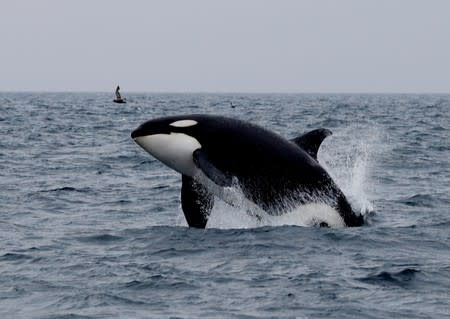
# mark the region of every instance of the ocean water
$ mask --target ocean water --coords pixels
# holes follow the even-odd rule
[[[128,104],[112,104],[113,93],[0,93],[0,318],[411,318],[450,318],[450,95],[214,94],[127,94]],[[358,228],[314,228],[303,226],[301,213],[294,213],[261,222],[220,202],[215,206],[206,230],[191,229],[186,226],[180,205],[180,176],[151,157],[131,140],[130,132],[145,120],[161,116],[191,113],[221,114],[251,121],[291,138],[311,129],[326,127],[334,134],[325,140],[319,152],[319,159],[358,210],[364,212],[366,224]]]

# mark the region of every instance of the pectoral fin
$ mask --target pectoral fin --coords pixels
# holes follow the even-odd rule
[[[194,162],[197,167],[211,180],[216,184],[222,187],[226,187],[231,186],[232,182],[232,177],[224,173],[214,166],[209,160],[207,154],[200,149],[194,150],[193,156]]]
[[[182,177],[181,200],[182,208],[187,222],[190,227],[201,228],[205,228],[212,208],[214,204],[214,198],[213,194],[209,193],[205,187],[190,177],[183,175]]]

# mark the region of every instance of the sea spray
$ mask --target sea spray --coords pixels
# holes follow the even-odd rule
[[[357,126],[335,131],[332,136],[324,141],[318,155],[319,161],[325,168],[343,191],[351,203],[354,210],[359,211],[363,214],[374,211],[372,198],[377,186],[372,175],[373,166],[376,162],[378,155],[385,149],[379,146],[383,144],[383,135],[380,128],[375,126],[370,128]]]

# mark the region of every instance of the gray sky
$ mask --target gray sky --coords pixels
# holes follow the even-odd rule
[[[0,91],[113,91],[116,84],[120,84],[123,93],[132,91],[155,92],[371,92],[450,92],[450,1],[427,0],[313,0],[309,1],[215,0],[154,1],[68,0],[2,0],[0,8]]]

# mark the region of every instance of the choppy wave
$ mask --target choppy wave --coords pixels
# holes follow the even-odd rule
[[[447,318],[450,283],[449,200],[450,182],[448,149],[450,96],[446,95],[370,95],[132,94],[126,106],[113,105],[111,94],[0,93],[0,318],[361,318]],[[320,207],[305,207],[282,216],[264,216],[258,219],[244,209],[237,209],[217,200],[207,229],[187,228],[180,206],[180,176],[149,156],[134,144],[128,135],[136,126],[150,118],[181,113],[209,113],[233,116],[265,126],[289,138],[319,127],[331,128],[333,135],[325,140],[319,152],[319,159],[357,209],[365,213],[366,228],[308,228],[308,209],[313,216]],[[230,108],[230,100],[237,108]]]

